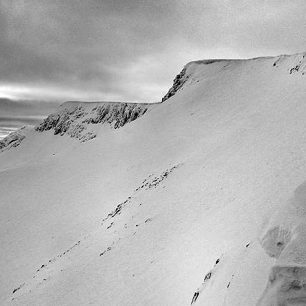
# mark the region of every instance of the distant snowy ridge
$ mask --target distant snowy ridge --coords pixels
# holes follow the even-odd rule
[[[85,103],[87,102],[66,102],[60,107],[59,111],[50,115],[39,125],[35,129],[36,131],[41,132],[50,130],[54,130],[54,135],[60,135],[62,136],[66,134],[73,138],[76,138],[83,142],[87,141],[96,137],[96,134],[90,127],[95,124],[108,124],[111,128],[116,129],[124,126],[124,125],[133,121],[144,115],[153,104],[130,103],[110,102]]]
[[[35,131],[42,132],[52,130],[54,131],[54,135],[58,135],[62,136],[66,134],[83,142],[93,139],[97,136],[96,130],[93,126],[99,124],[108,124],[112,129],[117,129],[141,117],[151,108],[159,103],[140,103],[118,102],[86,102],[70,101],[62,104],[57,112],[51,114],[41,123],[35,127]],[[300,53],[292,55],[282,55],[274,57],[261,57],[250,59],[213,59],[192,61],[186,64],[179,74],[174,78],[172,86],[160,102],[164,102],[185,88],[183,87],[195,84],[199,82],[203,79],[203,75],[210,77],[221,72],[228,67],[234,64],[250,61],[274,59],[273,68],[285,68],[289,74],[299,74],[304,75],[306,72],[306,53]],[[25,136],[22,132],[16,131],[0,141],[0,152],[6,149],[20,145]]]
[[[23,133],[23,131],[25,127],[22,127],[22,128],[14,132],[9,134],[8,136],[1,140],[0,141],[0,152],[12,148],[10,147],[15,147],[19,146],[22,141],[25,137],[25,136]]]

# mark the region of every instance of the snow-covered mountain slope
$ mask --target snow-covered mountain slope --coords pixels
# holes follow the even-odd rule
[[[66,113],[54,124],[54,115],[35,129],[24,131],[24,138],[19,145],[0,152],[0,219],[1,243],[0,262],[1,268],[0,305],[186,305],[229,306],[244,305],[304,305],[306,296],[305,222],[306,192],[306,83],[304,54],[297,55],[243,60],[218,60],[193,62],[186,65],[164,102],[150,107],[150,111],[133,121],[124,119],[126,112],[117,111],[113,119],[94,124],[84,120],[99,117],[98,113],[91,113],[96,106],[74,105],[67,120]],[[78,123],[89,129],[94,128],[95,138],[82,142],[70,136],[69,132]],[[61,138],[53,133],[64,117],[65,132]],[[113,128],[117,122],[128,122],[118,129]],[[77,110],[81,107],[87,108],[79,118]]]

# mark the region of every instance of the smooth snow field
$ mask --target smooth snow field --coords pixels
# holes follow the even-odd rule
[[[180,73],[162,103],[144,104],[99,102],[95,103],[66,103],[37,127],[26,127],[0,142],[0,305],[149,305],[258,306],[306,305],[306,74],[306,54],[241,60],[216,60],[190,62]]]

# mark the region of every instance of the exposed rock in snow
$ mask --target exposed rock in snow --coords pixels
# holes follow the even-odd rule
[[[166,95],[162,98],[162,102],[166,101],[168,99],[176,93],[184,84],[188,79],[188,75],[186,75],[186,67],[184,67],[182,71],[177,75],[173,81],[173,85],[169,90]]]
[[[291,55],[282,55],[278,57],[277,58],[273,63],[273,67],[278,67],[284,65],[288,65],[287,72],[288,70],[289,74],[293,74],[300,73],[301,75],[305,75],[306,71],[306,51],[305,53],[301,53],[290,56]]]
[[[41,132],[50,130],[54,130],[54,135],[60,135],[62,136],[66,134],[73,138],[77,138],[82,142],[92,139],[96,137],[96,133],[91,129],[90,125],[97,124],[107,124],[115,129],[122,127],[126,124],[131,122],[144,115],[153,104],[129,103],[113,103],[115,102],[87,103],[68,102],[63,104],[59,111],[50,115],[39,125],[34,130]]]
[[[121,127],[128,123],[129,123],[144,115],[151,105],[147,104],[118,103],[114,104],[108,103],[110,104],[104,104],[100,106],[95,106],[90,113],[90,117],[83,120],[83,123],[90,123],[94,124],[103,123],[107,123],[116,129]]]
[[[19,146],[21,142],[25,139],[25,135],[23,133],[23,129],[26,127],[24,127],[15,132],[10,133],[8,136],[1,140],[0,141],[0,152],[11,148]]]
[[[217,265],[219,264],[220,260],[220,258],[218,258],[215,263],[214,268],[207,273],[205,275],[202,283],[200,287],[198,288],[197,289],[194,294],[191,301],[191,305],[195,303],[197,300],[199,296],[206,288],[212,277],[214,277],[217,270]],[[229,283],[227,286],[229,287]]]

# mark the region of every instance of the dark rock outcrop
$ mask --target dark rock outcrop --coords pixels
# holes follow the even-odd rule
[[[188,77],[186,74],[186,67],[184,67],[182,71],[177,75],[173,81],[173,85],[169,90],[166,95],[162,98],[162,102],[166,101],[168,99],[174,95],[184,84],[188,79]]]
[[[124,126],[124,125],[133,121],[144,115],[153,104],[129,103],[116,103],[112,102],[90,103],[83,103],[69,102],[63,104],[58,112],[50,115],[39,125],[35,129],[36,131],[41,132],[50,130],[54,130],[54,135],[58,135],[62,136],[66,134],[83,142],[87,141],[96,137],[95,131],[89,128],[91,125],[102,124],[108,124],[112,129],[117,129]]]
[[[83,123],[90,123],[94,124],[103,123],[107,123],[112,126],[116,129],[121,127],[130,122],[134,121],[139,117],[145,114],[148,109],[150,105],[148,104],[117,103],[115,104],[104,104],[100,106],[93,108],[91,112],[91,116],[83,121]]]
[[[25,139],[25,135],[22,134],[22,130],[25,128],[21,128],[21,129],[17,131],[10,134],[6,137],[0,141],[0,152],[1,152],[10,148],[19,146],[21,142]]]

